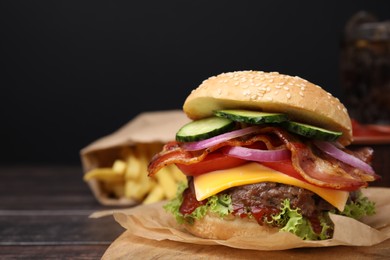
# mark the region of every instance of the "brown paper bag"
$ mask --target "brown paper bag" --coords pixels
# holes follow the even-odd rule
[[[146,112],[142,113],[113,133],[97,140],[81,150],[80,154],[84,173],[99,167],[111,167],[114,161],[122,156],[123,148],[130,147],[140,143],[145,144],[146,146],[158,143],[164,144],[175,139],[175,135],[179,128],[189,121],[185,114],[179,110],[170,110],[166,111]],[[123,198],[111,198],[103,190],[98,181],[91,180],[87,182],[96,199],[103,205],[122,206],[129,206],[140,203],[134,200]]]

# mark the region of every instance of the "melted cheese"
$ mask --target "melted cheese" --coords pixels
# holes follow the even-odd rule
[[[347,191],[332,190],[323,188],[306,183],[282,173],[269,168],[257,163],[249,163],[244,165],[229,169],[215,171],[194,177],[194,186],[197,200],[200,201],[218,193],[229,188],[244,185],[265,182],[274,182],[296,186],[309,190],[317,194],[332,205],[341,211],[343,210],[349,195]]]

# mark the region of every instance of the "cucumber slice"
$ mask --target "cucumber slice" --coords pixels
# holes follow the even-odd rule
[[[218,110],[213,112],[217,117],[222,117],[230,119],[237,122],[242,122],[250,124],[254,124],[275,123],[279,123],[287,121],[288,119],[287,115],[280,113],[272,113],[255,111],[243,110]]]
[[[181,128],[179,130],[176,134],[176,140],[180,142],[188,142],[197,141],[209,138],[227,132],[231,130],[235,127],[235,122],[229,119],[217,117],[210,117],[188,123]]]
[[[340,132],[332,131],[321,128],[306,124],[295,122],[290,121],[283,123],[283,124],[287,130],[296,134],[310,138],[322,140],[327,141],[336,141],[342,134],[342,132]]]

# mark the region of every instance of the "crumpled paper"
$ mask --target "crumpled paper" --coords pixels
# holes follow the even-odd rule
[[[113,214],[116,221],[133,235],[148,239],[157,241],[168,240],[201,245],[221,245],[234,248],[257,250],[281,250],[306,247],[325,247],[341,245],[348,246],[371,246],[382,242],[390,238],[390,188],[382,188],[375,187],[362,190],[364,194],[376,203],[376,215],[372,216],[366,217],[359,221],[349,218],[337,215],[331,215],[331,218],[335,225],[334,237],[331,239],[320,241],[305,241],[288,232],[278,232],[267,236],[253,237],[245,237],[233,238],[226,240],[218,240],[198,238],[187,232],[179,225],[176,222],[173,216],[165,211],[162,207],[166,202],[160,202],[155,204],[139,206],[129,209],[103,211],[94,213],[91,217],[99,217]],[[129,254],[131,256],[131,246],[128,246]],[[125,254],[121,251],[121,255]]]

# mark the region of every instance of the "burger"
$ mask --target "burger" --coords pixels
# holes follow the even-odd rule
[[[227,239],[240,236],[261,236],[282,231],[290,232],[305,240],[322,240],[332,238],[334,227],[329,214],[337,214],[356,219],[375,213],[375,204],[362,194],[361,190],[379,178],[371,166],[373,151],[369,146],[353,150],[346,147],[353,141],[351,120],[345,107],[340,101],[322,88],[299,77],[280,74],[276,72],[248,71],[235,71],[210,77],[190,93],[183,105],[183,110],[192,121],[181,127],[176,134],[176,140],[168,143],[151,160],[148,167],[149,177],[167,165],[174,164],[187,176],[188,182],[180,186],[176,198],[163,205],[188,232],[198,237],[213,239]]]

